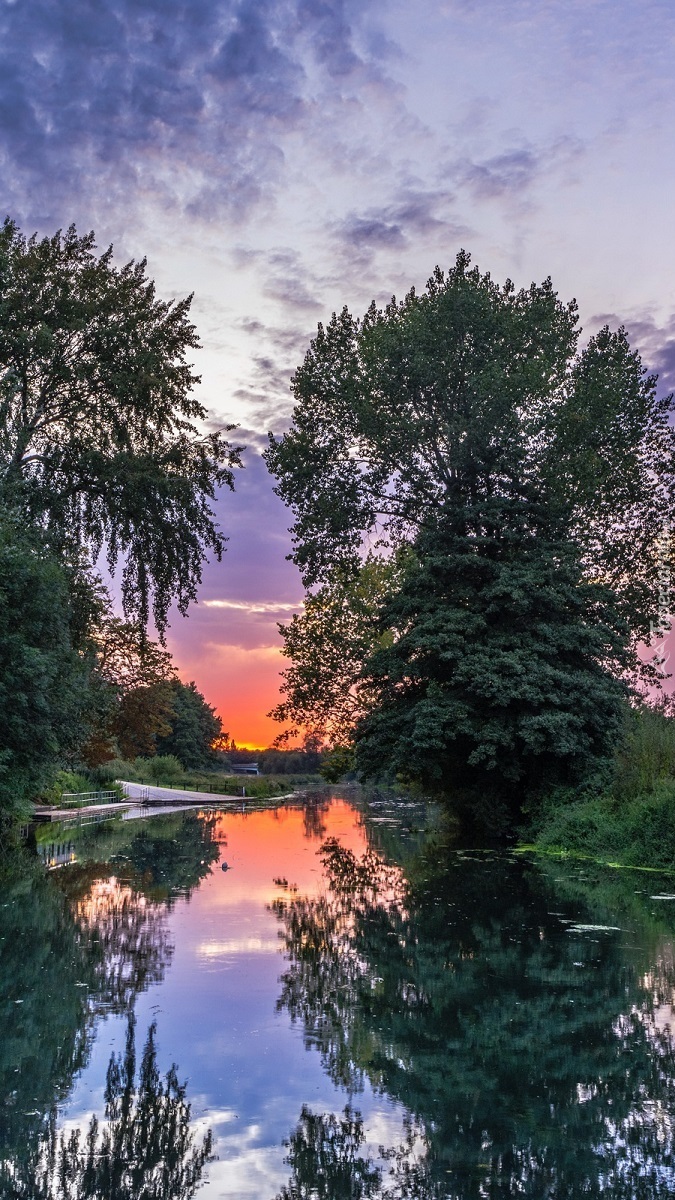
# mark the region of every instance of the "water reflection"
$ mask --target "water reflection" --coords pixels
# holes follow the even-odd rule
[[[412,1120],[411,1141],[389,1149],[389,1165],[378,1165],[377,1154],[359,1158],[352,1191],[334,1191],[336,1196],[420,1197],[597,1196],[652,1198],[671,1196],[675,1187],[672,1116],[675,1102],[675,1057],[664,1005],[673,994],[672,956],[660,954],[655,972],[652,945],[630,947],[615,919],[584,902],[583,883],[566,888],[530,864],[495,856],[451,856],[443,846],[412,865],[408,881],[371,851],[362,861],[331,840],[323,854],[329,888],[318,898],[279,899],[274,907],[283,925],[290,966],[283,976],[279,1005],[302,1025],[306,1046],[318,1049],[327,1072],[353,1095],[367,1083],[402,1104]],[[362,1136],[351,1110],[341,1120],[305,1109],[290,1144],[293,1181],[284,1195],[323,1195],[315,1183],[329,1163],[334,1179],[348,1178]]]
[[[191,1200],[196,1191],[212,1151],[212,1137],[209,1131],[198,1145],[191,1127],[191,1110],[186,1098],[186,1085],[179,1082],[175,1065],[171,1067],[163,1081],[157,1066],[154,1023],[149,1029],[137,1078],[134,1018],[129,1018],[124,1055],[111,1056],[106,1079],[104,1121],[92,1117],[86,1132],[78,1127],[58,1134],[54,1109],[40,1139],[31,1145],[11,1164],[0,1165],[2,1195],[20,1200]]]
[[[218,853],[213,823],[192,817],[158,821],[151,833],[146,827],[86,830],[73,844],[80,860],[48,875],[38,860],[23,852],[0,857],[0,1161],[8,1172],[29,1146],[37,1143],[89,1059],[96,1023],[104,1013],[132,1014],[138,995],[163,979],[174,950],[167,928],[167,914],[176,897],[189,895],[209,871]]]
[[[76,861],[49,872],[29,857],[0,864],[0,1160],[0,1195],[58,1200],[80,1197],[184,1197],[201,1182],[206,1196],[248,1200],[464,1200],[584,1196],[657,1200],[675,1193],[671,1115],[675,1112],[673,1038],[675,886],[652,877],[558,865],[549,870],[517,856],[462,851],[423,835],[418,808],[388,808],[381,797],[373,819],[344,802],[320,797],[306,805],[204,816],[187,813],[71,832]],[[162,1071],[176,1057],[220,1157],[209,1166],[203,1128],[191,1144],[188,1097],[176,1073],[159,1075],[153,1033],[144,1056],[132,1064],[127,1021],[135,1012],[142,1030],[158,1017]],[[230,870],[212,870],[223,847]],[[105,1075],[111,1048],[119,1053]]]

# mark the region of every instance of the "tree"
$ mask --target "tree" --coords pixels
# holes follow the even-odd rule
[[[106,1077],[104,1123],[93,1116],[84,1138],[80,1128],[58,1138],[54,1114],[45,1136],[33,1150],[25,1170],[1,1172],[15,1200],[96,1200],[103,1195],[128,1200],[191,1200],[200,1185],[206,1164],[212,1159],[212,1135],[210,1130],[198,1145],[190,1126],[191,1107],[186,1098],[186,1085],[179,1082],[175,1063],[162,1081],[157,1063],[155,1043],[156,1023],[150,1025],[138,1073],[134,1043],[135,1018],[129,1017],[124,1056],[111,1056]]]
[[[319,330],[291,384],[297,401],[291,430],[277,442],[271,435],[266,461],[277,479],[277,492],[294,512],[294,556],[309,592],[305,613],[283,631],[291,665],[285,676],[286,695],[275,715],[326,731],[342,749],[382,694],[380,670],[387,659],[377,640],[398,640],[391,603],[402,569],[409,589],[421,554],[438,551],[443,528],[483,552],[492,541],[490,508],[531,494],[557,532],[542,538],[557,565],[566,540],[574,546],[582,578],[612,588],[614,610],[608,625],[617,633],[622,622],[629,632],[632,668],[638,668],[635,650],[659,616],[659,574],[672,559],[672,542],[662,534],[675,509],[675,435],[669,424],[674,398],[657,399],[655,377],[647,376],[623,331],[603,330],[579,353],[576,304],[561,304],[549,280],[521,291],[470,268],[469,256],[462,251],[447,276],[437,268],[421,296],[414,291],[380,311],[373,303],[361,321],[344,311]],[[587,592],[588,612],[572,609],[572,623],[589,653],[587,668],[629,665],[625,654],[604,656],[600,642],[580,630],[602,624]],[[363,582],[376,563],[395,578],[365,601]],[[534,529],[529,518],[509,527],[529,547]],[[517,604],[503,603],[503,621],[513,618]],[[572,677],[563,690],[573,712]],[[560,588],[571,585],[571,576],[562,571]],[[348,632],[336,641],[327,626]],[[560,705],[551,698],[548,720]],[[559,603],[559,634],[566,619]],[[362,767],[373,760],[362,750]],[[333,671],[341,642],[344,654]],[[448,608],[436,588],[436,602]],[[500,678],[506,692],[508,670]]]
[[[213,745],[222,735],[222,722],[197,688],[194,682],[187,684],[175,680],[171,687],[171,711],[167,715],[168,730],[156,738],[156,753],[160,755],[174,755],[187,770],[208,768],[218,761]]]
[[[481,504],[472,512],[439,512],[437,520],[418,536],[401,583],[381,609],[380,630],[387,635],[363,663],[361,687],[369,702],[355,729],[356,767],[368,778],[391,771],[430,794],[452,796],[454,808],[496,831],[518,815],[522,801],[533,802],[556,785],[576,784],[609,763],[622,731],[627,688],[620,678],[629,661],[626,630],[610,588],[583,581],[578,551],[556,531],[545,506],[524,495]]]
[[[332,746],[343,746],[350,742],[356,721],[365,712],[361,676],[364,662],[382,636],[372,617],[400,576],[400,564],[395,560],[387,562],[369,553],[358,573],[338,569],[328,582],[307,595],[303,613],[294,615],[288,626],[280,626],[284,639],[284,652],[291,661],[281,688],[282,699],[271,714],[277,721],[294,723],[279,736],[278,742],[283,743],[297,736],[302,728],[320,744],[326,739]]]
[[[470,265],[470,256],[462,251],[447,276],[437,267],[422,296],[414,291],[380,311],[373,303],[361,321],[344,310],[319,330],[292,382],[296,403],[291,430],[278,441],[271,435],[266,461],[277,478],[277,491],[294,512],[294,557],[309,588],[334,578],[336,568],[358,572],[364,546],[389,547],[407,544],[439,506],[462,504],[500,493],[508,483],[539,480],[562,507],[582,547],[588,574],[611,582],[623,599],[634,634],[647,635],[658,604],[656,543],[675,506],[675,435],[668,420],[675,407],[672,396],[656,399],[656,377],[647,375],[623,332],[604,329],[579,354],[576,303],[561,304],[549,280],[516,292],[510,279],[502,287]]]
[[[44,530],[57,548],[67,543],[87,548],[94,560],[104,546],[111,570],[123,558],[122,594],[125,613],[145,625],[151,610],[160,633],[165,629],[169,605],[175,601],[183,614],[195,596],[205,555],[210,552],[220,557],[225,542],[215,523],[211,504],[218,486],[233,486],[233,469],[241,460],[221,431],[201,433],[198,428],[208,414],[192,393],[198,379],[187,358],[200,345],[189,315],[191,298],[176,302],[158,301],[144,261],[114,267],[111,247],[97,258],[93,232],[79,238],[74,227],[47,239],[25,238],[9,218],[0,231],[0,494],[30,522]]]
[[[367,1084],[377,1096],[387,1096],[407,1120],[413,1137],[387,1153],[391,1168],[369,1193],[361,1183],[379,1164],[361,1143],[359,1124],[305,1111],[290,1141],[291,1182],[279,1196],[373,1196],[386,1200],[582,1196],[626,1200],[665,1200],[672,1192],[675,1140],[668,1114],[675,1098],[675,1054],[670,1033],[658,1017],[660,1004],[670,1004],[674,976],[672,958],[662,951],[672,938],[672,916],[664,915],[657,934],[653,904],[623,872],[588,874],[558,861],[550,872],[521,856],[453,854],[446,838],[427,840],[412,858],[408,838],[406,876],[372,849],[360,860],[333,838],[322,847],[327,880],[317,895],[286,897],[275,902],[288,956],[277,1007],[297,1023],[305,1045],[318,1053],[333,1083],[353,1096]],[[394,827],[379,824],[372,831],[376,837]],[[329,1180],[321,1193],[323,1171]]]
[[[17,812],[46,782],[53,764],[73,753],[87,732],[86,706],[91,663],[73,648],[73,604],[66,571],[42,545],[39,538],[23,533],[11,519],[0,520],[0,818]]]

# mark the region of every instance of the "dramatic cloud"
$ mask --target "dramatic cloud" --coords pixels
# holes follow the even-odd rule
[[[3,1],[0,7],[0,162],[3,180],[2,204],[20,217],[58,222],[64,202],[78,197],[96,210],[151,197],[154,204],[211,218],[222,212],[243,216],[279,177],[284,159],[279,137],[303,124],[312,92],[307,70],[318,72],[334,93],[336,80],[355,74],[382,78],[372,48],[367,58],[357,51],[353,27],[359,11],[343,3],[270,0],[33,0],[28,3]]]

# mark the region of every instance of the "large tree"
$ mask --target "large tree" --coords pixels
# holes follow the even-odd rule
[[[319,330],[291,384],[297,402],[290,431],[278,441],[271,436],[266,461],[277,478],[277,491],[294,512],[294,555],[309,588],[335,578],[336,568],[358,572],[365,546],[388,548],[408,543],[440,506],[471,504],[524,480],[538,480],[565,511],[592,577],[601,577],[618,591],[635,635],[646,636],[658,608],[659,536],[675,512],[675,436],[669,422],[674,397],[657,398],[656,377],[647,375],[623,332],[604,329],[579,353],[576,303],[562,304],[549,281],[517,292],[509,279],[502,287],[470,265],[469,256],[462,251],[447,275],[437,268],[422,295],[414,291],[380,310],[373,303],[361,321],[345,309]]]
[[[373,304],[360,321],[345,309],[319,330],[292,382],[296,403],[291,430],[279,441],[271,437],[266,461],[277,478],[277,492],[294,512],[294,556],[309,592],[306,610],[284,633],[292,664],[285,679],[286,695],[276,714],[325,731],[336,742],[344,741],[381,699],[367,686],[378,642],[399,637],[383,615],[410,554],[418,561],[434,531],[451,528],[478,552],[490,526],[475,515],[530,491],[556,524],[556,541],[572,544],[582,579],[612,589],[613,627],[625,623],[633,652],[659,620],[659,577],[672,553],[670,539],[662,535],[675,515],[675,436],[669,422],[673,398],[658,399],[655,378],[647,374],[623,331],[602,330],[579,352],[576,304],[562,304],[549,281],[520,291],[480,273],[463,251],[447,275],[437,269],[422,294],[414,292],[380,310]],[[598,623],[589,592],[587,613],[572,616],[589,664],[610,665],[584,631]],[[384,588],[371,589],[372,603],[364,605],[365,584],[379,561]],[[526,542],[536,530],[530,519],[519,522]],[[504,601],[503,620],[509,621],[509,603]],[[330,666],[339,661],[338,684]]]
[[[167,730],[156,738],[156,752],[161,755],[174,755],[186,769],[202,769],[214,766],[218,760],[213,744],[223,735],[222,722],[193,682],[186,684],[176,680],[172,684],[170,692],[171,709],[167,716]]]
[[[0,514],[0,827],[4,816],[21,811],[26,801],[47,782],[52,764],[70,756],[87,733],[87,697],[92,660],[74,647],[78,615],[68,583],[68,573],[43,546],[40,539],[18,529],[15,521]]]
[[[218,486],[233,486],[233,468],[240,460],[222,431],[207,430],[205,409],[193,393],[198,380],[189,360],[200,342],[189,318],[190,297],[173,303],[158,299],[144,260],[115,267],[111,248],[97,256],[93,233],[79,237],[74,227],[50,237],[26,239],[9,218],[0,231],[0,494],[43,530],[56,545],[68,541],[87,548],[94,557],[104,548],[111,568],[123,560],[122,593],[126,614],[146,623],[151,610],[161,632],[172,601],[183,613],[195,596],[205,554],[222,555],[223,538],[216,525],[211,504]]]
[[[628,664],[627,633],[610,588],[583,580],[578,552],[558,531],[546,507],[526,494],[486,502],[460,513],[440,509],[435,523],[418,536],[399,585],[392,590],[379,615],[380,640],[364,661],[360,686],[368,704],[354,731],[357,767],[368,777],[394,772],[400,779],[422,786],[427,794],[451,794],[456,811],[496,832],[508,827],[524,801],[531,803],[554,786],[574,784],[594,774],[610,761],[623,729],[626,688],[620,676]]]
[[[156,738],[170,732],[169,719],[173,712],[173,697],[172,686],[177,679],[170,653],[148,637],[141,622],[125,622],[107,611],[90,637],[95,651],[96,669],[92,679],[94,696],[100,698],[92,735],[83,749],[82,756],[87,765],[95,766],[119,754],[122,758],[133,759],[141,755],[154,755]]]

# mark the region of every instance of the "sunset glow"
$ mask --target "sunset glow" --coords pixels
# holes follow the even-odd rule
[[[671,143],[675,98],[671,84],[675,9],[659,0],[582,3],[437,3],[366,5],[180,3],[171,21],[156,0],[128,6],[37,3],[4,6],[0,52],[6,86],[1,207],[27,231],[50,235],[59,228],[95,229],[100,248],[113,242],[116,263],[145,256],[160,298],[194,295],[192,313],[203,348],[196,355],[200,397],[216,426],[237,421],[236,442],[247,447],[234,494],[226,490],[215,502],[228,541],[222,564],[210,562],[188,620],[175,615],[169,639],[184,681],[194,680],[240,745],[268,745],[278,731],[266,714],[277,700],[280,638],[275,625],[296,611],[304,595],[298,572],[289,560],[291,515],[276,496],[260,455],[269,430],[280,435],[291,421],[290,380],[318,326],[346,304],[355,315],[425,283],[437,263],[446,269],[462,246],[496,279],[525,287],[550,275],[563,301],[577,297],[585,338],[602,324],[623,325],[665,392],[675,379],[675,240],[670,236],[675,163]],[[105,71],[91,48],[105,46]]]

